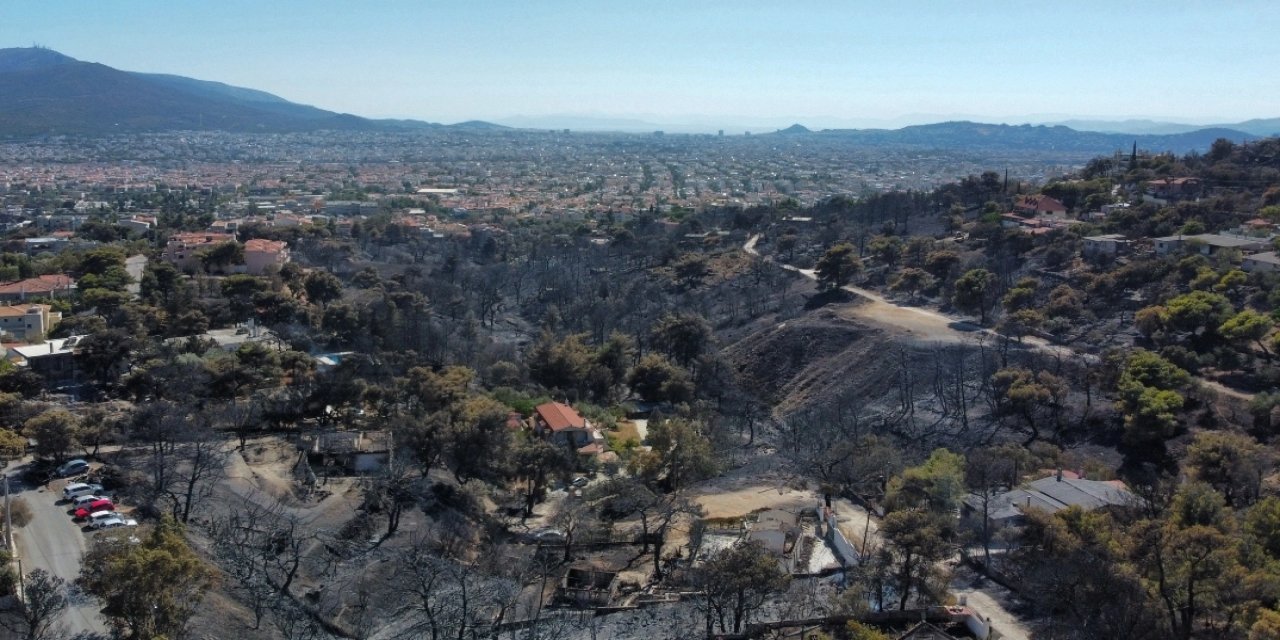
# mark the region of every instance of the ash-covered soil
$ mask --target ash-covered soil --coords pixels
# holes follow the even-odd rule
[[[777,415],[785,415],[828,399],[853,393],[859,394],[873,404],[898,392],[902,368],[908,367],[917,372],[928,366],[934,346],[913,336],[902,336],[850,317],[839,308],[827,308],[756,330],[725,348],[724,354],[734,367],[743,386],[773,407]]]

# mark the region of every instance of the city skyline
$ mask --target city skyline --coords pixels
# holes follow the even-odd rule
[[[695,128],[780,127],[795,121],[812,127],[899,126],[948,118],[1010,122],[1082,118],[1145,118],[1203,125],[1280,115],[1280,80],[1268,71],[1280,64],[1280,50],[1270,38],[1280,24],[1280,9],[1258,1],[1223,6],[1204,2],[1075,3],[1072,7],[906,3],[891,7],[813,2],[789,4],[708,2],[695,4],[550,1],[533,5],[502,1],[425,7],[419,2],[386,2],[348,6],[337,1],[252,3],[234,0],[212,7],[154,2],[50,4],[19,0],[0,10],[0,46],[46,46],[77,58],[132,71],[171,73],[268,91],[297,102],[368,117],[399,117],[444,122],[478,119],[505,122],[572,116],[688,125]]]

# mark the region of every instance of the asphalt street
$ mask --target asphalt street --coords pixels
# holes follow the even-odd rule
[[[31,508],[32,521],[24,527],[17,529],[15,541],[23,573],[28,573],[35,568],[42,568],[67,581],[69,585],[79,576],[82,558],[88,546],[91,534],[83,530],[68,513],[70,505],[61,501],[61,492],[66,480],[55,481],[46,486],[25,487],[16,477],[18,473],[10,471],[11,494],[24,498]],[[99,612],[100,604],[93,598],[80,594],[73,587],[69,594],[71,604],[61,621],[72,635],[85,631],[106,633],[107,629]]]

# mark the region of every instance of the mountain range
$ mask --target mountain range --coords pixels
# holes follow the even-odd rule
[[[1238,142],[1260,138],[1234,129],[1210,128],[1163,135],[1079,131],[1065,126],[988,124],[963,121],[911,126],[895,129],[833,129],[811,132],[798,124],[779,131],[773,135],[806,135],[839,139],[866,146],[909,146],[923,148],[968,149],[990,151],[1013,150],[1055,151],[1088,154],[1105,154],[1119,149],[1126,150],[1135,142],[1139,148],[1160,152],[1171,151],[1180,153],[1208,149],[1216,139],[1224,138]]]
[[[129,72],[78,60],[49,49],[39,48],[0,48],[0,136],[18,136],[71,134],[92,135],[121,132],[148,132],[174,130],[218,130],[240,132],[281,132],[327,130],[394,130],[441,126],[418,121],[373,120],[295,103],[263,91],[173,75]]]
[[[47,135],[94,135],[185,130],[217,130],[234,132],[361,131],[405,131],[447,128],[479,133],[507,130],[509,126],[474,120],[450,125],[411,120],[370,119],[295,103],[264,91],[174,75],[131,72],[75,59],[44,47],[0,49],[0,137],[16,138]],[[1071,125],[1011,125],[952,122],[887,129],[826,129],[816,132],[798,124],[778,132],[797,141],[811,137],[872,146],[915,146],[950,149],[1021,150],[1108,153],[1136,142],[1143,148],[1181,152],[1206,149],[1215,139],[1247,140],[1280,131],[1280,118],[1207,128],[1150,121],[1071,121]],[[583,129],[620,131],[648,125],[635,120],[599,118]],[[546,119],[522,118],[504,124],[537,129],[546,128]],[[577,128],[561,121],[556,128]]]
[[[1051,126],[1063,126],[1080,131],[1115,133],[1162,135],[1185,133],[1206,129],[1229,129],[1257,136],[1280,136],[1280,118],[1250,119],[1242,122],[1207,125],[1199,125],[1144,119],[1109,120],[1087,119],[1072,119],[1042,123]]]

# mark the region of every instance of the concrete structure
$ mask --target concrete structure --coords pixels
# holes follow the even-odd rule
[[[299,437],[299,448],[310,457],[316,457],[320,466],[328,467],[337,465],[350,472],[363,473],[377,471],[387,464],[391,457],[392,445],[392,434],[387,431],[330,431],[320,433],[304,434]]]
[[[134,215],[131,218],[119,221],[117,225],[123,227],[132,232],[145,234],[157,225],[157,218],[153,216]]]
[[[1132,242],[1120,234],[1106,234],[1108,235],[1089,236],[1084,238],[1083,255],[1088,256],[1116,256],[1128,250]]]
[[[212,342],[225,351],[234,352],[246,343],[259,343],[272,350],[283,351],[288,347],[281,339],[268,329],[261,328],[251,319],[248,323],[240,324],[233,328],[221,329],[213,329],[198,335],[169,338],[164,341],[169,344],[179,344],[192,339]]]
[[[23,302],[29,299],[53,299],[69,295],[76,287],[76,282],[71,276],[51,274],[0,284],[0,302],[7,303]]]
[[[8,336],[12,340],[24,342],[30,342],[44,339],[46,333],[52,330],[62,318],[61,312],[54,312],[49,305],[39,304],[16,306],[10,305],[0,306],[0,332]]]
[[[32,255],[46,252],[59,253],[67,249],[71,246],[71,239],[67,237],[51,236],[46,237],[28,238],[23,241],[25,254]]]
[[[1252,272],[1271,273],[1280,271],[1280,258],[1274,250],[1269,252],[1259,253],[1245,256],[1242,265],[1242,269],[1247,272]]]
[[[49,382],[64,382],[74,379],[76,370],[74,359],[76,347],[89,336],[79,335],[61,339],[50,340],[42,343],[16,346],[10,349],[10,353],[14,358],[19,366],[27,366],[32,371],[41,375]]]
[[[245,242],[244,249],[244,272],[253,275],[262,275],[272,268],[278,269],[289,261],[290,257],[286,242],[261,239],[254,238]]]
[[[1213,255],[1224,249],[1235,249],[1246,253],[1262,251],[1270,244],[1263,238],[1216,234],[1197,234],[1168,236],[1154,239],[1156,254],[1164,255],[1176,252],[1185,248],[1192,248],[1203,255]]]

